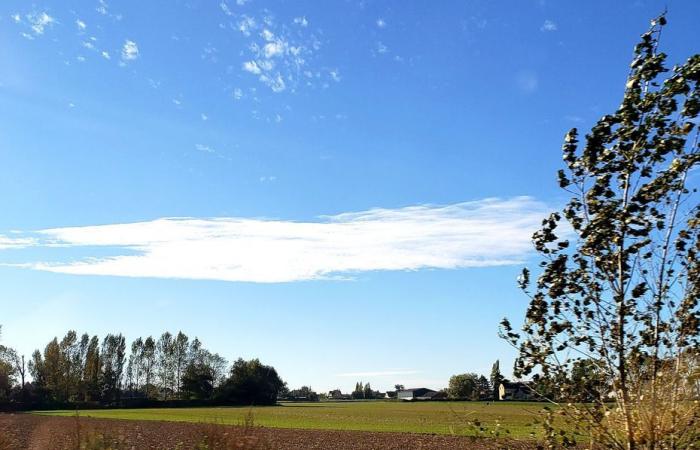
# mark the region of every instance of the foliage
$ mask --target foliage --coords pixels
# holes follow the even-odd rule
[[[542,255],[541,273],[531,289],[529,271],[524,269],[519,283],[531,299],[522,331],[516,333],[505,319],[501,334],[519,349],[515,370],[516,377],[539,372],[541,379],[557,381],[558,397],[550,400],[563,404],[558,413],[587,437],[591,448],[688,448],[700,441],[698,395],[690,382],[690,367],[697,365],[700,336],[698,303],[700,296],[700,209],[689,181],[689,173],[700,164],[697,123],[700,106],[700,55],[694,55],[669,73],[665,66],[666,55],[657,49],[665,17],[654,20],[635,50],[621,106],[613,113],[603,116],[585,137],[585,145],[580,146],[576,128],[567,133],[562,153],[567,169],[559,171],[559,186],[573,195],[563,211],[550,214],[533,238],[536,250]],[[549,445],[573,445],[576,434],[562,435],[553,429]]]
[[[457,399],[479,400],[479,393],[477,387],[479,376],[473,373],[467,373],[452,376],[449,381],[449,386],[447,391],[450,398]]]
[[[278,395],[284,384],[273,367],[264,365],[257,359],[246,361],[240,358],[234,362],[229,377],[220,388],[217,394],[218,398],[227,402],[251,405],[272,405],[276,403]]]
[[[285,397],[292,400],[297,399],[304,399],[308,401],[313,401],[313,402],[321,400],[319,394],[314,391],[310,386],[302,386],[301,388],[292,390],[286,393]]]
[[[0,408],[22,409],[27,408],[52,408],[72,405],[85,407],[85,403],[115,406],[119,405],[136,406],[162,401],[193,401],[223,404],[271,404],[276,401],[277,393],[285,385],[272,367],[263,365],[257,360],[248,361],[238,360],[228,373],[228,362],[218,354],[209,352],[197,338],[190,340],[182,331],[175,335],[163,333],[158,340],[151,337],[135,339],[130,346],[128,355],[125,338],[120,334],[108,334],[101,342],[98,337],[85,334],[79,337],[72,329],[60,340],[54,337],[42,351],[36,350],[27,366],[33,382],[26,384],[24,358],[9,348],[0,346]]]

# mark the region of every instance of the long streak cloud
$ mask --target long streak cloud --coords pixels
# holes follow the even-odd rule
[[[240,218],[163,218],[145,222],[46,229],[14,238],[0,236],[6,247],[43,247],[47,255],[56,247],[76,249],[82,256],[61,261],[32,261],[21,265],[37,270],[69,274],[216,280],[265,283],[351,278],[359,273],[370,271],[414,271],[424,269],[450,269],[519,264],[526,258],[531,249],[531,236],[548,210],[546,205],[528,196],[508,199],[490,199],[446,205],[423,205],[392,209],[378,209],[320,217],[315,221],[304,222],[283,220]],[[108,249],[117,256],[96,256],[95,249]],[[11,238],[17,242],[10,246]]]

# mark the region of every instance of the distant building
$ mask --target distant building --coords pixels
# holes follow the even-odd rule
[[[408,401],[417,400],[431,400],[439,392],[426,388],[412,388],[398,391],[397,396],[398,400],[404,400]]]
[[[529,384],[524,382],[503,382],[499,385],[498,396],[499,400],[530,400],[533,396],[532,390]]]
[[[352,397],[348,394],[344,394],[338,389],[334,390],[329,391],[328,395],[328,399],[337,400],[350,400]]]

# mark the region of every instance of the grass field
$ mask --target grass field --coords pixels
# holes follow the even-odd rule
[[[248,413],[252,413],[256,425],[280,428],[405,432],[468,435],[476,435],[476,430],[468,423],[474,419],[478,419],[491,430],[500,429],[500,435],[516,438],[530,438],[533,432],[539,434],[539,427],[533,424],[536,413],[544,406],[538,403],[506,402],[491,403],[471,402],[375,402],[342,402],[286,403],[270,407],[220,407],[141,409],[91,410],[80,411],[80,415],[97,418],[194,422],[213,422],[225,424],[241,424]],[[75,415],[75,411],[39,411],[35,414],[66,416]]]

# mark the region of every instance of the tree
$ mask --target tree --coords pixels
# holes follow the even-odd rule
[[[320,401],[320,395],[314,391],[310,386],[302,386],[301,388],[292,390],[287,393],[287,397],[294,399],[304,399],[308,401]]]
[[[154,339],[150,336],[143,341],[142,354],[142,369],[144,377],[144,392],[147,398],[153,397],[153,377],[156,364],[156,344]]]
[[[490,376],[490,380],[491,386],[493,390],[493,398],[498,399],[499,397],[499,388],[501,383],[505,381],[505,379],[502,375],[500,371],[500,361],[496,360],[492,367],[491,375]]]
[[[15,351],[0,344],[0,402],[5,402],[9,400],[11,389],[14,383],[15,370],[13,364],[11,355]],[[0,334],[1,332],[1,326],[0,328]]]
[[[493,389],[489,381],[484,375],[480,375],[476,382],[476,394],[477,399],[482,400],[493,398]]]
[[[447,392],[449,397],[455,399],[478,399],[478,392],[477,387],[478,375],[473,373],[466,373],[464,374],[455,375],[450,378]]]
[[[25,355],[19,355],[14,349],[0,345],[0,361],[2,361],[10,367],[7,371],[8,374],[19,377],[20,388],[23,397],[25,392],[27,369],[25,362]]]
[[[166,331],[159,339],[156,345],[157,370],[160,390],[160,395],[165,398],[170,398],[175,391],[174,387],[175,381],[174,373],[175,363],[174,355],[175,351],[174,341],[171,333]]]
[[[103,401],[110,402],[114,402],[119,400],[121,396],[122,379],[125,362],[125,338],[120,334],[116,335],[108,334],[104,339],[102,344],[101,355],[102,375],[101,373],[102,395]]]
[[[190,399],[209,399],[212,395],[214,388],[214,379],[213,370],[201,361],[191,361],[184,370],[182,378],[182,393],[185,398]]]
[[[218,397],[223,401],[240,404],[253,405],[272,405],[276,403],[278,394],[284,386],[284,382],[281,380],[273,366],[264,365],[257,359],[246,361],[240,358],[232,366],[229,376],[219,389]]]
[[[100,357],[99,344],[99,339],[94,335],[89,342],[86,350],[85,363],[83,369],[83,385],[84,399],[87,401],[97,401],[101,399],[102,392],[101,381],[102,366]]]
[[[177,335],[173,344],[173,353],[175,376],[175,384],[176,392],[179,398],[181,388],[183,372],[187,366],[189,352],[189,339],[185,334],[180,331]]]
[[[354,390],[351,394],[352,398],[355,399],[364,399],[364,390],[363,383],[361,382],[357,382]]]
[[[514,332],[508,320],[503,321],[502,335],[520,351],[513,371],[520,377],[537,371],[544,377],[572,381],[571,373],[583,359],[596,366],[595,373],[611,385],[616,408],[606,406],[607,392],[591,388],[592,403],[577,403],[579,384],[565,381],[559,388],[562,398],[558,411],[566,422],[592,436],[590,447],[625,449],[685,448],[700,440],[700,405],[691,401],[687,370],[688,360],[700,346],[700,210],[687,174],[700,163],[697,122],[700,105],[700,55],[694,55],[666,76],[665,54],[658,51],[659,37],[666,20],[663,16],[654,21],[635,49],[621,105],[614,113],[602,117],[585,137],[585,145],[580,147],[576,128],[567,133],[562,151],[567,170],[559,170],[559,186],[573,196],[563,210],[550,215],[533,238],[536,250],[542,255],[541,271],[533,288],[526,268],[518,281],[531,300],[521,332]]]
[[[395,384],[394,386],[396,391],[398,392],[399,391],[405,390],[405,389],[404,385],[400,384]]]
[[[368,399],[373,399],[374,397],[374,392],[373,392],[369,382],[365,384],[363,392],[363,398]]]

